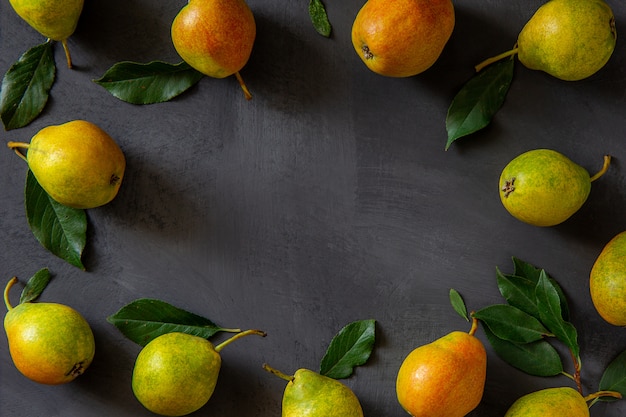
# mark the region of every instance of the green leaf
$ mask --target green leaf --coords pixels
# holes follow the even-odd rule
[[[332,29],[324,4],[321,0],[309,0],[309,14],[314,27],[319,34],[326,37],[330,37]]]
[[[447,150],[453,142],[459,138],[475,132],[487,126],[504,102],[507,93],[513,80],[514,68],[514,59],[506,59],[489,66],[476,74],[462,87],[453,100],[448,110],[446,121],[446,126],[448,137],[445,149]]]
[[[513,275],[506,275],[501,273],[498,268],[496,272],[498,288],[500,292],[510,305],[516,307],[534,317],[539,317],[539,313],[537,308],[535,295],[536,281],[524,277]]]
[[[28,223],[32,232],[36,238],[46,249],[67,262],[79,268],[84,269],[81,258],[86,242],[87,218],[84,210],[67,207],[53,200],[38,183],[34,175],[28,170],[25,192],[25,205]]]
[[[144,346],[158,336],[173,332],[181,332],[201,337],[207,339],[220,331],[240,332],[240,329],[225,329],[218,326],[210,320],[201,316],[191,313],[160,300],[143,298],[134,301],[121,308],[118,312],[108,317],[107,321],[117,327],[119,331],[132,341],[140,345]]]
[[[16,129],[26,126],[38,116],[46,105],[50,91],[55,79],[56,68],[54,60],[52,42],[46,42],[28,50],[12,65],[3,78],[0,93],[0,116],[6,130]]]
[[[617,391],[624,397],[626,397],[626,350],[618,355],[607,367],[604,372],[600,381],[599,388],[600,391]],[[614,401],[616,398],[606,397],[601,397],[600,400],[605,401]]]
[[[48,268],[43,268],[37,272],[29,279],[21,293],[19,304],[33,301],[39,297],[48,284],[51,278],[51,275]]]
[[[537,305],[541,320],[546,327],[561,341],[571,350],[573,355],[578,359],[580,354],[577,339],[577,332],[574,326],[562,318],[559,294],[549,279],[545,271],[542,271],[536,290]]]
[[[488,327],[484,326],[485,334],[490,344],[498,356],[503,360],[512,366],[530,375],[544,377],[555,376],[563,373],[563,367],[561,359],[556,349],[545,340],[524,344],[518,344],[505,340],[499,338],[492,333]]]
[[[473,313],[473,317],[481,321],[499,338],[515,343],[523,344],[541,340],[544,336],[549,335],[548,330],[534,317],[515,307],[509,305],[501,304],[486,307]]]
[[[321,362],[320,369],[320,374],[335,379],[341,379],[349,377],[353,372],[354,367],[362,365],[367,362],[371,354],[375,340],[375,320],[364,320],[354,322],[344,327],[332,340]]]
[[[121,62],[114,65],[99,79],[93,81],[103,87],[117,98],[128,103],[145,105],[168,101],[182,93],[197,83],[204,75],[191,67],[185,62],[171,64],[159,61],[155,61],[145,64],[130,62]]]
[[[450,289],[449,296],[451,304],[454,310],[462,317],[469,321],[469,318],[466,306],[460,294],[454,289]]]

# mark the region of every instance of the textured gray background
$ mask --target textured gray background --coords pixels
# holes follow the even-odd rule
[[[495,267],[512,272],[512,255],[546,269],[566,290],[580,339],[586,393],[596,390],[603,368],[626,347],[626,331],[602,322],[588,297],[588,272],[605,243],[626,228],[625,160],[626,156],[626,49],[620,36],[615,54],[603,70],[585,81],[567,83],[518,65],[506,103],[488,129],[457,142],[445,153],[445,113],[455,93],[472,74],[474,64],[512,47],[522,26],[543,1],[456,0],[457,21],[454,33],[437,65],[419,76],[391,80],[368,71],[351,48],[350,28],[363,0],[325,1],[334,30],[332,40],[319,36],[310,25],[306,1],[249,0],[259,28],[254,51],[242,74],[255,98],[246,102],[235,79],[206,79],[170,103],[139,107],[123,103],[92,82],[119,60],[180,62],[169,39],[169,24],[186,1],[124,0],[88,0],[76,34],[69,41],[76,69],[66,69],[61,46],[55,48],[58,71],[50,101],[41,117],[25,128],[3,133],[3,140],[27,140],[44,126],[82,118],[98,124],[116,138],[127,157],[127,171],[119,196],[110,205],[89,211],[89,237],[84,257],[87,273],[70,266],[41,248],[28,228],[22,201],[26,165],[9,150],[0,151],[1,229],[0,276],[4,281],[15,275],[25,280],[41,267],[49,267],[55,277],[40,300],[67,303],[83,313],[92,326],[97,340],[96,358],[86,374],[70,384],[53,387],[38,385],[20,376],[11,363],[5,340],[0,343],[0,399],[2,416],[151,416],[135,399],[130,388],[131,371],[139,349],[104,319],[135,298],[156,297],[230,327],[265,329],[267,338],[246,337],[223,351],[223,367],[214,397],[196,416],[278,416],[284,383],[260,369],[264,361],[288,373],[302,367],[316,369],[332,336],[349,321],[376,318],[378,334],[373,358],[346,382],[360,397],[366,416],[404,416],[393,391],[397,369],[410,350],[452,331],[470,329],[448,304],[448,289],[456,287],[472,310],[502,301],[495,282]],[[536,228],[514,220],[502,207],[497,192],[498,175],[506,163],[521,152],[538,147],[555,148],[595,173],[605,152],[615,156],[609,173],[594,184],[587,204],[567,222],[554,228]],[[542,387],[570,384],[566,378],[532,378],[503,363],[489,348],[488,377],[483,402],[471,416],[500,417],[517,397]],[[44,40],[1,1],[0,6],[0,72],[4,74],[21,53]],[[594,405],[591,416],[619,417],[626,413],[625,403]],[[612,0],[619,34],[626,34],[626,4]]]

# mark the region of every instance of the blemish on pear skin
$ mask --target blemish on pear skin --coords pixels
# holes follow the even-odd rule
[[[514,184],[516,179],[517,178],[513,177],[509,180],[506,180],[504,185],[502,186],[501,191],[504,192],[504,196],[505,198],[509,196],[515,189],[515,188]]]

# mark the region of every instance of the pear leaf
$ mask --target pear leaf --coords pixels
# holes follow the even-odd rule
[[[490,344],[498,356],[510,365],[530,375],[542,377],[556,376],[563,372],[563,367],[561,359],[557,351],[551,344],[544,340],[523,344],[518,344],[499,338],[486,326],[484,326],[485,334]]]
[[[539,312],[537,308],[535,294],[536,282],[530,279],[524,277],[513,275],[509,275],[503,274],[497,267],[496,274],[498,288],[500,292],[510,305],[516,307],[534,317],[539,317]]]
[[[579,359],[580,350],[577,339],[577,332],[574,326],[563,319],[561,310],[559,294],[548,278],[546,272],[542,271],[536,290],[537,304],[541,320],[546,327],[561,341],[569,348],[574,356]]]
[[[158,336],[172,332],[181,332],[201,337],[207,339],[219,332],[225,331],[230,332],[240,332],[240,329],[225,329],[215,324],[211,320],[179,308],[161,300],[142,298],[134,301],[121,308],[118,312],[106,318],[113,325],[130,340],[140,345],[144,346]]]
[[[352,374],[355,367],[365,364],[369,358],[373,349],[375,338],[375,320],[371,319],[369,320],[355,321],[342,328],[338,333],[331,341],[325,355],[322,359],[320,367],[320,374],[335,379],[341,379],[349,377]]]
[[[87,220],[85,210],[72,208],[63,205],[52,199],[40,185],[30,170],[27,175],[25,190],[25,204],[27,221],[32,232],[36,238],[44,247],[55,255],[72,265],[84,270],[85,268],[81,260],[82,255],[86,242]]]
[[[601,378],[599,386],[599,391],[617,391],[624,397],[626,397],[626,350],[618,355],[606,368]],[[600,401],[614,401],[616,398],[608,397],[600,397]]]
[[[27,282],[24,288],[21,293],[19,303],[31,302],[38,298],[46,287],[51,279],[51,275],[48,268],[42,268],[33,275]]]
[[[155,61],[145,64],[125,61],[114,65],[100,78],[93,81],[103,87],[115,97],[128,103],[142,105],[159,103],[171,100],[197,83],[204,75],[190,66],[185,61],[177,64],[171,64],[160,61]]]
[[[474,75],[461,89],[454,98],[448,110],[446,121],[446,128],[448,135],[446,150],[450,147],[453,142],[459,138],[475,132],[487,126],[503,104],[513,79],[514,69],[514,59],[506,59],[491,65]]]
[[[309,8],[309,14],[313,25],[317,32],[321,35],[325,37],[330,37],[332,29],[324,4],[321,0],[310,0],[308,8]]]
[[[466,306],[462,297],[458,291],[454,289],[450,289],[449,294],[449,298],[452,306],[455,311],[462,317],[467,321],[469,321],[469,317]]]
[[[473,317],[484,323],[497,337],[511,342],[520,344],[529,343],[540,340],[545,336],[550,336],[549,331],[536,318],[513,306],[504,304],[496,304],[484,308],[473,313]]]
[[[34,120],[42,111],[48,100],[50,90],[55,80],[56,70],[54,59],[52,42],[45,42],[28,50],[11,66],[4,76],[0,90],[0,116],[6,130],[10,130],[24,127]]]

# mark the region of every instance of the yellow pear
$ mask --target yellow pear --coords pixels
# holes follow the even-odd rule
[[[593,265],[590,275],[590,292],[592,301],[597,311],[604,320],[611,324],[618,326],[626,326],[626,232],[621,232],[609,241],[603,249]]]
[[[416,348],[405,358],[397,374],[396,391],[399,403],[412,417],[463,417],[478,406],[482,398],[486,377],[486,351],[481,341],[474,336],[477,326],[475,319],[469,333],[454,331],[428,344]]]

